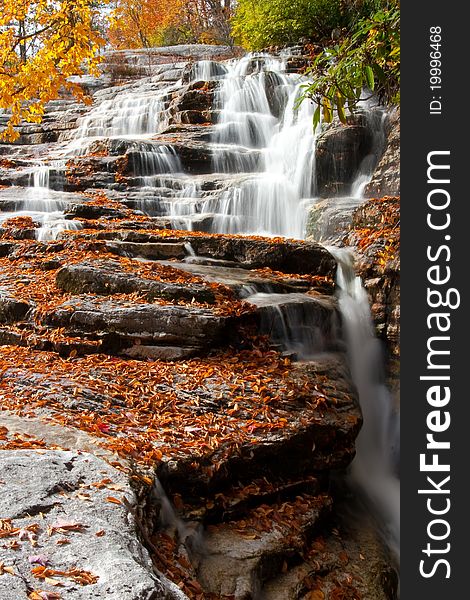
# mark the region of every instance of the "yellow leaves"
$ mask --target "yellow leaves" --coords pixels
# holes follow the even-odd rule
[[[13,141],[19,136],[15,128],[22,120],[29,122],[40,122],[44,112],[44,106],[48,101],[57,97],[62,87],[67,88],[79,98],[83,100],[83,92],[78,93],[78,87],[66,81],[71,75],[83,75],[85,63],[91,73],[97,74],[97,66],[101,60],[98,54],[99,47],[105,43],[93,27],[92,18],[95,13],[92,0],[44,0],[37,2],[26,0],[20,3],[15,0],[4,0],[0,17],[0,107],[6,110],[11,116],[5,128],[0,133],[0,139]],[[32,42],[36,50],[35,54],[26,55],[26,61],[20,52],[20,48],[28,49]],[[21,22],[26,17],[35,29],[24,34]]]

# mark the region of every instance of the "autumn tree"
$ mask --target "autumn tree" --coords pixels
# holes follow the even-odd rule
[[[118,0],[112,16],[109,31],[109,40],[113,46],[119,49],[130,48],[147,48],[164,44],[166,35],[169,29],[178,25],[179,18],[183,4],[183,0]]]
[[[112,45],[118,49],[133,48],[144,48],[181,43],[229,43],[231,39],[231,25],[230,21],[233,11],[232,0],[117,0],[109,31],[109,39]]]
[[[0,108],[10,115],[7,125],[0,133],[1,138],[13,140],[19,136],[15,128],[23,119],[29,122],[40,122],[47,102],[58,97],[62,89],[70,90],[79,100],[84,98],[81,87],[70,81],[70,77],[86,73],[97,74],[97,67],[100,60],[98,50],[104,42],[95,25],[98,14],[97,2],[92,0],[0,0]]]

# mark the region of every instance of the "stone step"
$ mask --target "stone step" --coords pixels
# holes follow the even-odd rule
[[[182,259],[187,255],[185,244],[181,242],[147,242],[143,243],[123,241],[106,242],[106,247],[108,251],[119,256],[132,257],[140,257],[151,260],[162,260],[171,258]]]
[[[113,299],[101,300],[90,298],[77,298],[66,302],[51,311],[41,319],[41,323],[49,327],[64,328],[73,335],[92,334],[96,337],[103,339],[103,350],[113,353],[138,344],[157,346],[195,347],[200,351],[207,351],[231,339],[230,330],[234,323],[227,317],[218,316],[211,310],[191,305],[186,306],[120,302]]]
[[[158,281],[137,276],[128,271],[124,271],[122,264],[110,260],[102,261],[97,260],[93,263],[82,263],[65,266],[58,271],[55,284],[62,290],[75,294],[89,293],[107,295],[139,292],[149,303],[158,298],[175,301],[182,300],[190,302],[193,300],[202,303],[215,304],[215,296],[213,291],[200,283],[177,283]],[[173,272],[175,279],[179,274],[175,268]]]
[[[299,274],[310,274],[334,277],[336,269],[336,261],[326,248],[314,242],[304,242],[295,240],[263,238],[238,237],[226,235],[192,235],[188,231],[188,235],[169,236],[165,238],[165,243],[190,244],[194,253],[199,256],[238,263],[245,268],[253,269],[260,268],[268,268],[286,273]],[[113,234],[115,243],[119,241],[136,244],[161,244],[161,237],[147,233],[127,231],[117,231]],[[129,246],[129,252],[141,250],[138,245],[133,249]],[[101,240],[102,234],[98,233],[96,238]],[[109,239],[109,234],[104,234],[104,239]]]

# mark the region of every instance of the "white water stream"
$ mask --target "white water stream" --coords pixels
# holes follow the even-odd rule
[[[362,489],[380,517],[386,539],[397,558],[399,557],[400,529],[400,482],[396,474],[394,460],[399,452],[399,414],[393,409],[391,396],[381,375],[383,371],[383,358],[379,342],[376,337],[371,316],[368,297],[360,278],[354,273],[353,256],[349,250],[330,247],[329,251],[334,255],[338,263],[337,282],[339,289],[339,303],[347,345],[348,357],[351,373],[359,395],[364,422],[356,443],[357,454],[352,464],[352,478],[354,483]]]

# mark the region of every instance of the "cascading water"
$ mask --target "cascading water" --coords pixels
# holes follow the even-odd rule
[[[361,201],[363,198],[364,191],[367,185],[371,180],[373,172],[379,156],[381,155],[385,147],[386,140],[385,131],[385,122],[387,118],[387,114],[385,110],[380,110],[375,106],[370,106],[375,110],[365,110],[363,116],[369,130],[372,134],[372,147],[369,153],[363,158],[351,187],[350,196],[355,199]],[[364,107],[368,108],[367,102]]]
[[[87,116],[83,118],[75,135],[75,141],[90,138],[118,137],[150,134],[154,133],[165,126],[166,122],[162,117],[165,107],[162,97],[155,97],[154,93],[144,93],[137,97],[131,92],[125,92],[112,99],[106,100],[96,106]]]
[[[261,173],[226,191],[220,199],[211,200],[201,209],[206,213],[215,213],[213,232],[276,235],[299,238],[304,237],[307,208],[313,201],[315,190],[315,133],[312,127],[312,106],[307,101],[296,107],[305,79],[297,75],[285,74],[285,60],[263,55],[256,57],[249,55],[232,65],[218,93],[216,103],[221,108],[221,114],[213,139],[216,145],[214,155],[214,171],[226,172],[228,168],[240,172],[252,171],[252,160],[258,161],[257,170]],[[237,146],[249,151],[235,155],[238,160],[233,165],[233,151]]]
[[[329,247],[330,252],[335,256],[338,263],[337,282],[339,289],[339,305],[342,316],[348,351],[348,356],[352,377],[357,388],[364,419],[364,423],[356,443],[357,453],[352,465],[352,481],[362,489],[380,517],[381,523],[385,525],[385,535],[388,543],[398,560],[399,555],[400,525],[400,483],[395,470],[395,462],[399,449],[399,416],[397,411],[393,409],[390,395],[380,375],[382,371],[382,357],[379,342],[375,336],[366,289],[362,285],[360,277],[355,275],[352,255],[348,250]]]
[[[0,224],[14,217],[29,217],[36,225],[36,239],[43,241],[56,239],[65,230],[71,229],[76,230],[81,228],[81,222],[65,219],[63,211],[68,206],[70,199],[66,193],[56,189],[51,189],[51,174],[61,173],[65,168],[65,159],[42,162],[38,162],[29,169],[27,189],[23,191],[21,188],[12,187],[5,190],[5,195],[18,204],[18,209],[13,212],[0,212]]]

